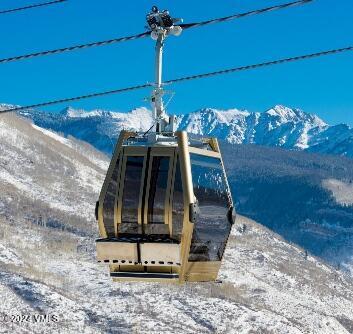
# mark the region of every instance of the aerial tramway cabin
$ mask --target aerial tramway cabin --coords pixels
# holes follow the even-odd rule
[[[234,217],[232,200],[217,140],[213,138],[190,139],[186,132],[178,132],[174,135],[156,134],[142,135],[123,131],[120,135],[97,205],[97,214],[100,236],[96,243],[98,261],[109,264],[110,274],[113,280],[164,281],[178,282],[193,281],[211,281],[216,280],[232,225]]]
[[[163,99],[164,93],[162,79],[162,58],[164,42],[168,35],[179,36],[183,28],[174,24],[181,20],[171,18],[168,11],[160,11],[155,5],[146,18],[151,31],[151,37],[156,41],[155,74],[156,78],[151,98],[152,107],[153,125],[147,132],[141,134],[121,131],[96,207],[96,216],[98,221],[100,237],[96,242],[98,261],[109,264],[111,278],[118,281],[166,281],[175,282],[216,280],[233,222],[233,204],[217,140],[213,138],[189,138],[186,132],[176,132],[176,118],[166,114]]]

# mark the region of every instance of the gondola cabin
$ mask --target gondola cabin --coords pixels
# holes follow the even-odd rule
[[[216,139],[190,139],[185,131],[169,135],[154,133],[142,135],[122,131],[115,149],[97,205],[97,215],[100,237],[96,242],[98,261],[109,264],[111,278],[120,281],[167,281],[174,282],[197,281],[211,281],[216,280],[224,252],[234,219],[232,200],[218,144]]]
[[[233,222],[233,204],[217,140],[213,138],[194,139],[188,138],[187,132],[176,132],[176,117],[167,115],[163,102],[164,92],[162,78],[162,56],[165,39],[170,35],[179,36],[182,30],[181,26],[175,25],[180,19],[171,18],[168,11],[160,11],[155,5],[146,18],[152,37],[156,42],[155,71],[155,82],[151,97],[153,125],[147,132],[141,134],[121,131],[96,207],[96,216],[98,221],[100,237],[96,242],[98,261],[109,264],[111,278],[118,281],[168,281],[172,282],[199,281],[212,281],[216,279]]]

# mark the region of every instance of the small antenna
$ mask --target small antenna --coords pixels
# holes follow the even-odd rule
[[[151,31],[151,38],[156,41],[155,52],[155,81],[154,88],[151,95],[151,99],[153,112],[153,117],[155,124],[155,133],[168,132],[175,132],[175,127],[174,116],[170,117],[166,114],[163,99],[164,92],[162,78],[162,66],[164,41],[169,35],[179,36],[183,29],[178,25],[174,25],[182,22],[182,19],[176,18],[172,18],[167,10],[161,11],[155,6],[153,6],[151,12],[146,17],[147,23]]]

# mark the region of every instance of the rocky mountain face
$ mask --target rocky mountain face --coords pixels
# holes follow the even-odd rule
[[[0,306],[1,332],[8,333],[237,333],[353,333],[353,281],[344,272],[324,263],[317,257],[253,221],[239,215],[231,235],[219,277],[222,283],[194,283],[181,286],[155,283],[111,283],[105,264],[96,263],[94,242],[97,235],[94,208],[109,160],[86,143],[61,136],[8,113],[0,117],[0,290],[2,300]],[[275,226],[282,223],[285,213],[297,194],[302,200],[288,215],[301,211],[303,205],[310,206],[310,201],[327,209],[323,214],[341,210],[353,200],[347,179],[350,159],[322,156],[318,159],[310,153],[295,152],[250,145],[255,151],[225,143],[223,149],[227,157],[229,148],[234,154],[226,160],[226,165],[236,199],[244,212],[252,216],[266,217]],[[326,199],[317,195],[320,180],[330,178],[322,187]],[[28,321],[19,322],[10,320],[17,315],[31,315]],[[309,180],[296,188],[292,187],[301,175]],[[316,181],[310,176],[315,169],[324,171]],[[276,215],[271,213],[277,204],[286,206]],[[313,228],[308,221],[301,228]],[[337,231],[349,225],[337,224]],[[315,185],[312,192],[308,191],[310,183]],[[324,233],[316,226],[317,234]],[[340,161],[334,166],[335,158]],[[310,213],[304,210],[304,217]]]
[[[276,147],[281,147],[289,149],[340,155],[353,157],[353,129],[344,124],[330,126],[317,116],[299,110],[278,105],[262,113],[256,112],[241,111],[236,109],[226,110],[220,110],[208,108],[178,116],[178,124],[179,128],[194,134],[213,136],[232,144],[255,144]],[[110,154],[116,141],[118,134],[122,129],[138,131],[147,131],[152,123],[151,112],[145,108],[139,108],[127,113],[122,113],[99,110],[87,111],[67,108],[60,113],[50,113],[33,110],[20,112],[25,116],[30,118],[39,126],[59,132],[67,136],[72,136],[88,142],[101,151]],[[1,110],[10,106],[0,105]]]

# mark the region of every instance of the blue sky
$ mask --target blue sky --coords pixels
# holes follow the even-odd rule
[[[169,79],[182,76],[314,52],[322,50],[353,45],[353,0],[317,0],[311,4],[246,18],[231,22],[186,31],[179,37],[170,37],[166,43],[164,79]],[[353,52],[321,58],[194,81],[168,87],[177,93],[169,106],[169,112],[177,114],[188,112],[204,107],[247,109],[251,111],[263,111],[277,103],[300,108],[305,111],[317,114],[329,123],[343,122],[353,125]],[[174,17],[183,17],[185,23],[256,9],[290,1],[242,0],[205,1],[197,0],[160,1],[71,0],[62,4],[0,16],[0,58],[8,57],[30,52],[128,35],[144,31],[146,14],[154,3],[162,9],[169,9]],[[0,102],[25,105],[48,100],[133,85],[153,81],[154,43],[150,38],[103,47],[0,65]],[[89,109],[100,108],[119,111],[126,111],[132,108],[147,105],[143,98],[149,95],[148,89],[124,94],[70,103],[73,107]],[[16,7],[39,1],[1,0],[0,9]],[[44,108],[49,111],[62,110],[67,104]]]

